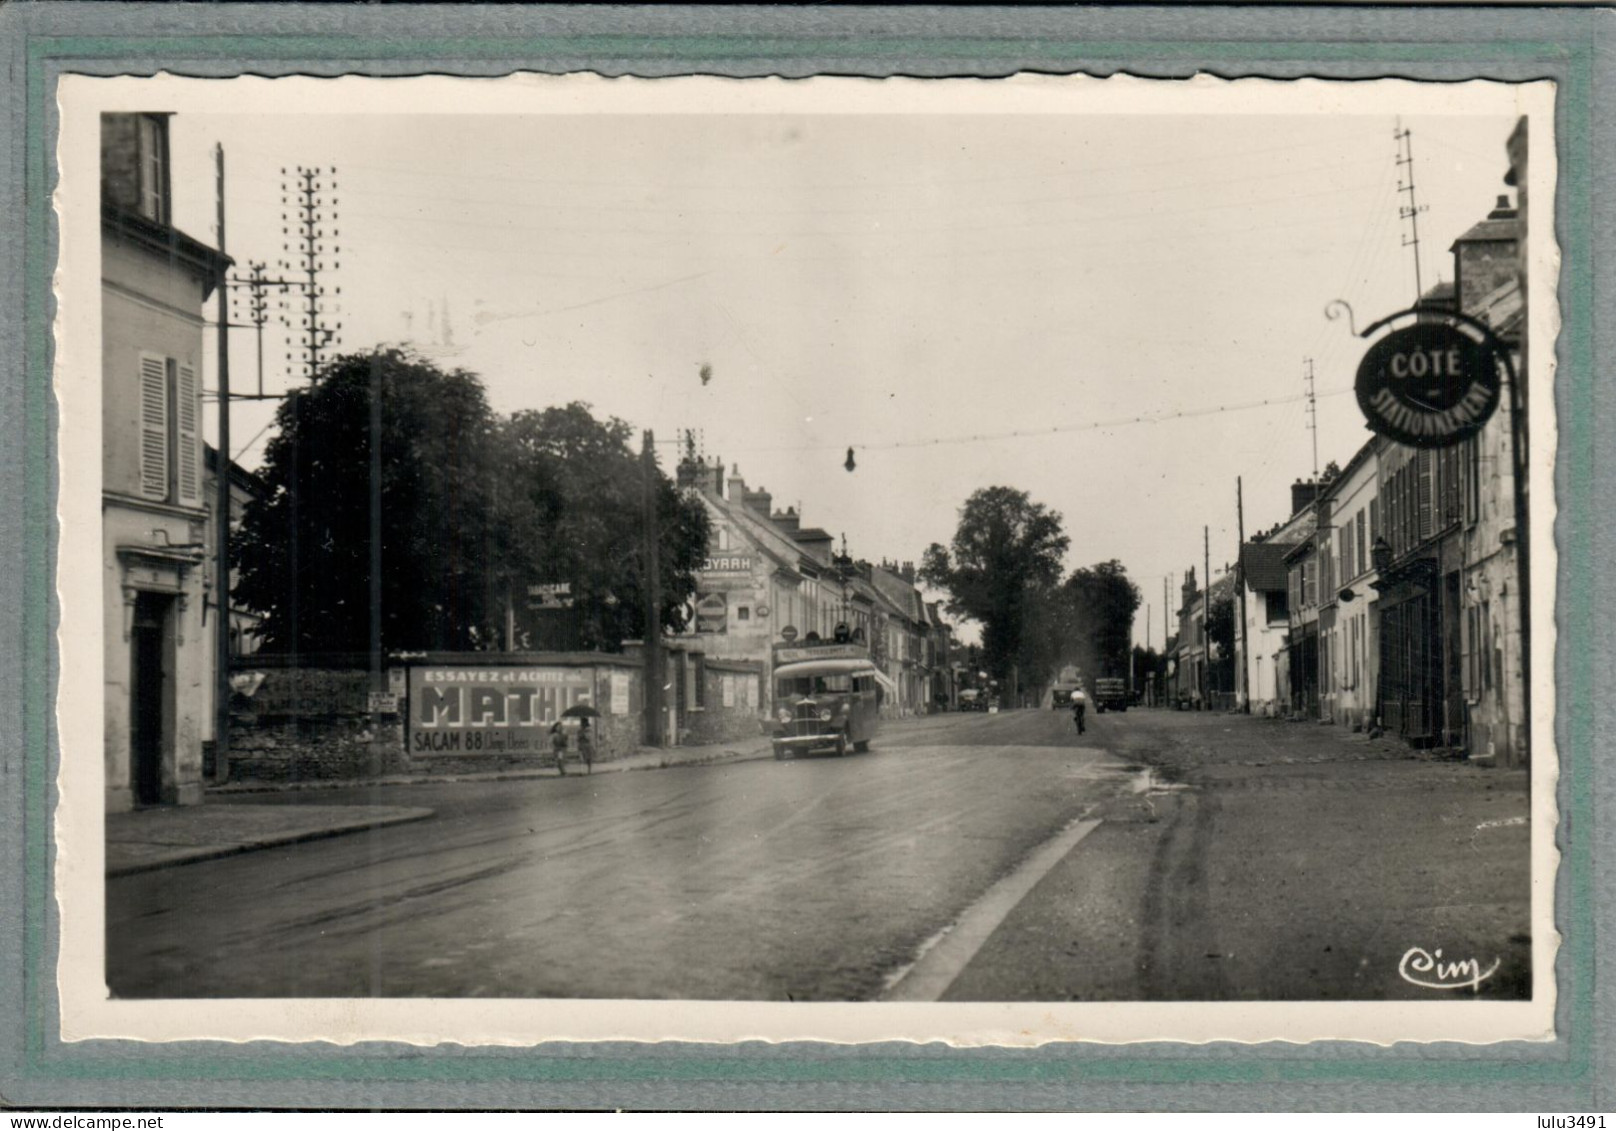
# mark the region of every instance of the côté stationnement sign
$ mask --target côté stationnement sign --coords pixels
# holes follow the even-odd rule
[[[1358,367],[1355,391],[1369,428],[1397,442],[1420,448],[1447,447],[1475,435],[1494,413],[1500,400],[1502,359],[1495,339],[1474,337],[1451,320],[1439,317],[1389,332],[1370,347]]]

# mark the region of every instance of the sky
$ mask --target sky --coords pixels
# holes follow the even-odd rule
[[[1363,345],[1324,311],[1334,298],[1350,302],[1359,326],[1411,304],[1416,288],[1393,113],[1300,116],[1185,114],[366,114],[180,113],[172,122],[175,224],[200,239],[214,238],[213,145],[225,146],[228,251],[239,261],[283,259],[282,168],[327,168],[335,264],[324,276],[349,351],[400,341],[479,375],[499,413],[579,401],[656,434],[663,469],[672,471],[683,429],[696,429],[701,450],[839,537],[857,558],[918,561],[929,543],[951,541],[963,501],[981,486],[1011,485],[1062,514],[1071,541],[1068,569],[1119,558],[1143,592],[1152,643],[1162,644],[1162,587],[1201,567],[1207,526],[1214,574],[1237,555],[1236,479],[1243,484],[1247,536],[1288,517],[1290,483],[1315,471],[1303,380],[1307,358],[1315,372],[1318,465],[1346,462],[1368,437],[1350,386]],[[1452,276],[1450,244],[1503,194],[1510,115],[1410,116],[1423,284]],[[232,409],[232,454],[249,468],[260,461],[274,402]],[[256,388],[258,372],[252,332],[232,333],[232,386]],[[265,390],[290,387],[283,331],[266,333]],[[1141,607],[1134,637],[1146,641],[1147,615]]]

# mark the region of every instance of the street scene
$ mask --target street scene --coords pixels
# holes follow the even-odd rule
[[[732,89],[550,80],[505,88],[511,103],[448,114],[401,83],[384,110],[346,88],[315,114],[292,79],[100,114],[101,750],[63,753],[101,772],[106,990],[112,999],[567,998],[811,1003],[1525,1001],[1544,988],[1541,774],[1555,752],[1534,747],[1532,604],[1544,511],[1529,491],[1530,387],[1555,343],[1532,339],[1532,266],[1553,214],[1528,210],[1538,121],[1483,83],[1443,102],[1417,84],[1272,85],[1260,114],[1237,84],[982,84],[980,112],[928,109],[926,83]]]

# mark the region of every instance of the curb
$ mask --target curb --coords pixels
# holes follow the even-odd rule
[[[161,870],[184,865],[229,857],[259,850],[332,838],[373,829],[422,821],[436,815],[433,809],[417,809],[410,813],[291,834],[273,838],[200,848],[175,857],[107,867],[105,874],[108,879]]]
[[[580,770],[561,776],[551,767],[465,774],[424,774],[401,778],[334,779],[291,783],[259,782],[230,783],[207,788],[206,795],[220,797],[267,793],[310,792],[381,787],[387,788],[426,785],[546,779],[593,776]],[[651,755],[632,755],[627,758],[596,764],[593,774],[623,773],[758,760],[773,756],[766,748],[758,751],[730,750],[691,759],[650,761]],[[644,757],[648,760],[641,764],[628,764],[631,760]]]

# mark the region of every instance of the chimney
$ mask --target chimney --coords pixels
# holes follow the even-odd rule
[[[1195,576],[1195,569],[1193,564],[1186,574],[1181,587],[1182,604],[1181,609],[1187,611],[1192,605],[1197,597],[1198,591]]]
[[[1294,515],[1303,511],[1312,504],[1317,495],[1319,487],[1317,481],[1297,479],[1291,486],[1291,497],[1292,501],[1291,512]]]
[[[916,580],[916,569],[913,561],[906,561],[901,564],[900,574],[907,583],[913,586]]]
[[[746,484],[739,471],[737,463],[731,467],[729,486],[726,497],[731,501],[744,504],[747,492]]]
[[[699,459],[687,458],[680,461],[676,474],[676,484],[683,488],[695,488],[719,498],[723,498],[723,469],[721,461],[716,461],[712,466]]]
[[[799,517],[793,506],[788,508],[783,512],[777,512],[772,516],[772,520],[778,528],[788,534],[795,534],[800,526]]]
[[[744,494],[743,505],[766,519],[771,516],[772,496],[765,488],[761,487],[757,491],[747,490]]]
[[[1488,214],[1487,219],[1491,220],[1512,219],[1517,218],[1517,211],[1511,203],[1508,194],[1501,194],[1497,197],[1494,210]]]

